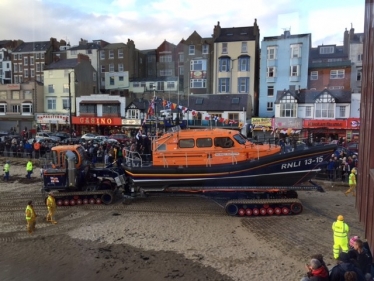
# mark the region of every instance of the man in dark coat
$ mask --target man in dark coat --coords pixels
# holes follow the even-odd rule
[[[347,271],[352,271],[356,273],[358,281],[365,281],[365,280],[364,276],[361,270],[355,266],[354,265],[350,260],[349,254],[342,251],[339,255],[338,260],[338,264],[332,268],[329,279],[331,281],[343,281],[345,280],[344,275]]]

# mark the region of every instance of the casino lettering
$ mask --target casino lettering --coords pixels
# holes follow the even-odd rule
[[[85,117],[81,117],[83,118],[79,118],[79,124],[83,124],[98,125],[112,125],[113,123],[112,119],[110,118],[103,118]]]

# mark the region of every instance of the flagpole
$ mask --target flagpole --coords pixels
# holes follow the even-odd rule
[[[154,93],[153,97],[155,112],[156,123],[155,128],[156,140],[158,137],[158,124],[157,109],[155,94],[156,87],[157,86],[153,85],[153,89]]]

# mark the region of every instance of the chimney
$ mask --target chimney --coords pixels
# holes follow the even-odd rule
[[[255,17],[253,28],[253,34],[254,36],[258,36],[259,38],[259,28],[257,24],[257,20]]]
[[[82,62],[83,61],[87,61],[89,62],[90,60],[88,56],[83,54],[79,53],[77,57],[78,63]]]
[[[213,35],[213,40],[214,40],[219,37],[221,29],[219,20],[217,23],[218,24],[214,26]]]
[[[290,36],[290,30],[284,30],[284,38],[289,38]]]
[[[352,24],[351,23],[351,28],[349,32],[349,42],[351,42],[353,40],[354,36],[354,29]]]
[[[347,28],[346,28],[344,32],[343,43],[343,50],[344,54],[348,55],[349,49],[349,45],[350,41],[349,40],[349,36]]]

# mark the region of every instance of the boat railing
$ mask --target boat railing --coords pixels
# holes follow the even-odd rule
[[[133,151],[126,149],[125,150],[125,161],[126,165],[133,166],[143,166],[143,160],[141,156],[137,151]]]
[[[231,151],[232,164],[237,164],[237,157],[235,155],[234,150]]]

